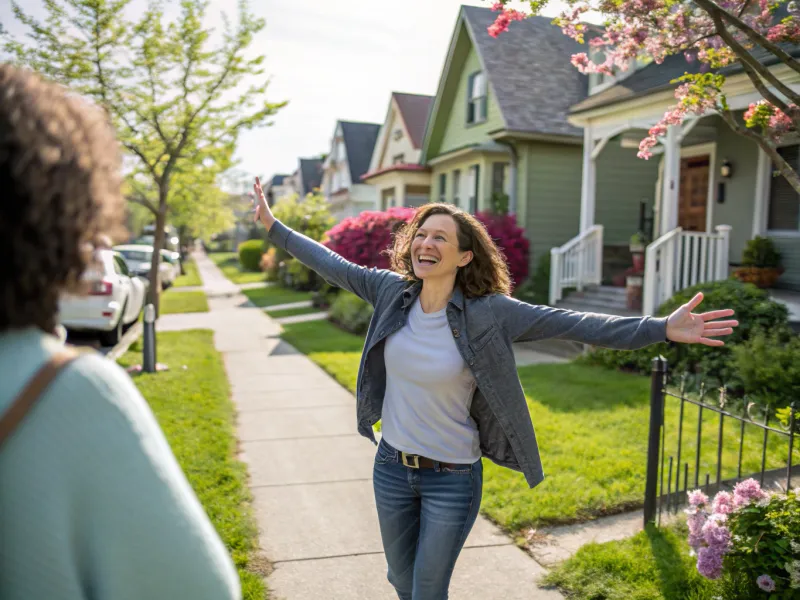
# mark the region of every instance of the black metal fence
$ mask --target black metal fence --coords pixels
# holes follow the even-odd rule
[[[791,489],[792,478],[800,479],[800,465],[793,465],[793,455],[796,435],[796,403],[791,404],[787,425],[775,419],[769,407],[760,409],[763,415],[760,419],[754,414],[760,407],[744,400],[738,414],[730,408],[725,388],[714,390],[716,403],[707,403],[708,390],[700,384],[699,393],[689,394],[686,390],[686,379],[682,380],[676,393],[668,382],[667,361],[660,357],[653,360],[651,387],[650,422],[644,508],[644,524],[661,521],[662,511],[673,512],[685,503],[688,490],[701,488],[710,496],[723,489],[731,489],[738,482],[751,477],[758,480],[762,486]],[[768,448],[772,463],[780,450],[775,449],[775,435],[782,442],[786,442],[786,464],[779,467],[767,469]],[[745,444],[745,431],[755,427],[760,445],[760,469],[756,471],[749,467],[759,457],[753,457],[753,450],[758,450],[758,442]],[[731,472],[733,465],[723,464],[724,449],[737,450],[737,461],[735,473],[723,478],[724,468]],[[701,476],[706,461],[700,461],[704,451],[708,454],[709,446],[716,458],[714,465]],[[684,431],[684,422],[696,409],[697,423],[693,430]],[[703,427],[714,427],[711,432]],[[667,420],[668,411],[672,419]]]

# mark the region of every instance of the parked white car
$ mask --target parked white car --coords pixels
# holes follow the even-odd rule
[[[68,330],[98,332],[101,345],[110,346],[116,345],[127,327],[136,322],[143,309],[149,284],[146,280],[131,274],[122,256],[111,250],[99,250],[95,252],[93,263],[87,270],[83,278],[88,287],[88,295],[65,294],[59,300],[59,322]]]
[[[181,265],[180,254],[179,252],[163,249],[161,250],[162,260],[173,266],[173,274],[172,279],[169,283],[174,283],[175,279],[177,279],[181,274]]]
[[[153,246],[132,244],[115,246],[113,249],[121,254],[127,264],[130,271],[134,274],[149,279],[153,250]],[[174,266],[163,258],[163,250],[162,256],[159,266],[159,278],[161,282],[162,289],[165,289],[172,284],[177,276]]]

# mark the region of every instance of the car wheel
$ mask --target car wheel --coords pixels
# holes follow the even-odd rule
[[[124,305],[118,321],[113,329],[107,332],[103,332],[100,336],[100,343],[104,346],[114,346],[118,344],[124,332],[124,313],[126,309]]]

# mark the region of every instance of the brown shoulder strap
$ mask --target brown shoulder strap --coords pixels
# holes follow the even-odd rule
[[[65,349],[55,355],[41,367],[29,381],[21,392],[13,402],[8,410],[0,418],[0,447],[11,434],[23,419],[48,386],[62,369],[83,353],[71,347],[65,347]]]

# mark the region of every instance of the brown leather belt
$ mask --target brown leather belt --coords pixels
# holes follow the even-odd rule
[[[413,454],[408,454],[399,450],[397,452],[398,462],[410,468],[435,468],[435,461],[426,457]],[[451,469],[463,468],[467,465],[448,463],[439,461],[438,463],[440,467]]]

